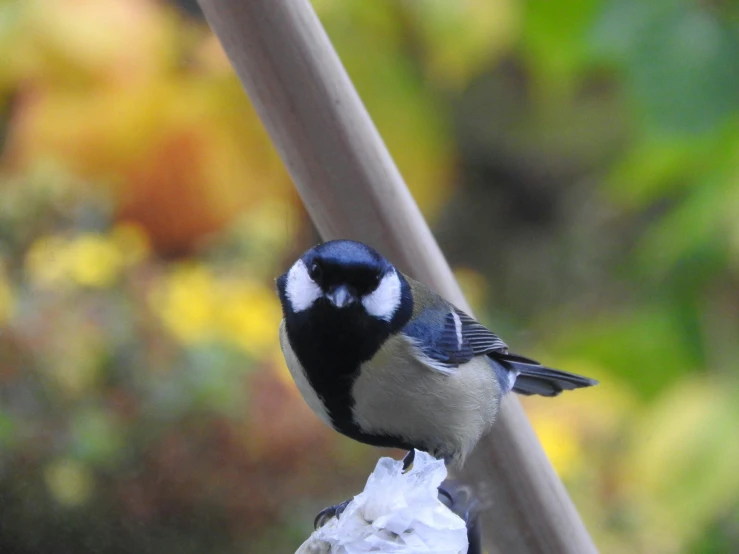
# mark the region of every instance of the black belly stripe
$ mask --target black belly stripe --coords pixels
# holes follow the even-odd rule
[[[386,323],[374,320],[365,323],[362,329],[358,329],[350,312],[360,308],[350,308],[344,312],[337,312],[326,306],[315,306],[309,313],[301,312],[286,319],[287,335],[293,349],[305,371],[308,380],[323,402],[338,431],[352,422],[351,410],[354,403],[351,395],[351,391],[360,369],[361,364],[373,356],[390,334]]]
[[[354,403],[351,393],[362,364],[372,358],[386,340],[409,321],[413,308],[413,302],[407,281],[400,274],[402,299],[399,309],[390,323],[369,316],[359,303],[339,311],[329,305],[325,299],[320,299],[309,309],[298,313],[292,312],[283,297],[283,308],[289,310],[284,313],[287,337],[294,352],[303,367],[307,379],[322,401],[336,430],[353,439],[376,446],[403,448],[411,448],[401,438],[382,435],[375,436],[363,433],[353,419],[352,410]],[[284,296],[284,284],[278,283],[279,293]]]

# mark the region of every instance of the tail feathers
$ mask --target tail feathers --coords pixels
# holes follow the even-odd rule
[[[532,360],[514,355],[505,355],[497,359],[508,371],[517,374],[512,390],[518,394],[527,395],[556,396],[565,390],[570,390],[597,385],[597,381],[586,377],[542,366]]]

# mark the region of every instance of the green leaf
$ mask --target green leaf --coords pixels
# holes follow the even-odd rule
[[[700,367],[701,363],[695,353],[693,342],[697,338],[685,335],[685,328],[679,313],[669,304],[643,302],[638,306],[625,307],[621,313],[609,312],[598,318],[580,322],[573,322],[553,343],[553,351],[560,356],[580,356],[584,359],[596,362],[614,374],[627,381],[644,397],[653,397],[669,383],[677,381],[682,376]]]
[[[659,133],[692,133],[707,132],[718,126],[726,119],[739,114],[739,32],[726,21],[720,19],[717,11],[679,1],[644,2],[640,0],[615,0],[606,5],[592,32],[592,43],[594,52],[621,65],[626,75],[626,85],[636,99],[649,127]]]

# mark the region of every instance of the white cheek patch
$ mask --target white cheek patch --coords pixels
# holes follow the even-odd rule
[[[322,289],[310,278],[306,265],[302,260],[298,260],[292,267],[288,273],[286,287],[286,295],[294,312],[301,312],[311,307],[316,300],[322,296]]]
[[[401,285],[400,280],[396,272],[392,270],[384,276],[374,291],[362,298],[362,303],[368,314],[377,318],[389,322],[391,321],[400,304],[401,298]]]

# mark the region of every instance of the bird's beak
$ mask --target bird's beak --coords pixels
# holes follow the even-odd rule
[[[340,285],[331,289],[326,295],[327,298],[331,304],[338,308],[343,308],[354,303],[356,299],[356,295],[351,287],[344,285]]]

